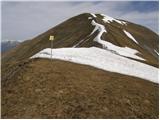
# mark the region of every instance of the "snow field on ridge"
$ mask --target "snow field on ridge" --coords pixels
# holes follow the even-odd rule
[[[112,53],[112,52],[98,48],[94,47],[90,47],[92,48],[64,48],[52,49],[52,54],[53,52],[52,59],[58,59],[72,62],[85,65],[88,65],[104,70],[119,73],[123,74],[137,77],[148,80],[153,82],[158,83],[158,68],[153,67],[146,64],[135,61],[128,58],[123,57]],[[51,58],[51,50],[50,48],[46,48],[33,56],[30,58]]]

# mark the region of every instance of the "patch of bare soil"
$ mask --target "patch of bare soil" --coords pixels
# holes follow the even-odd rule
[[[63,61],[57,60],[40,59],[36,59],[33,61],[28,63],[11,78],[6,80],[2,81],[2,104],[1,108],[2,114],[2,118],[158,118],[159,108],[159,96],[158,90],[159,88],[157,84],[138,78],[105,71],[100,70],[89,66],[81,65]]]

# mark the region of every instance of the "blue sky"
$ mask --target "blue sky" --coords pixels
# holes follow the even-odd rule
[[[159,5],[158,1],[156,2],[157,1],[152,2],[154,1],[144,1],[146,2],[142,1],[132,1],[129,5],[124,8],[124,10],[127,9],[130,11],[132,11],[136,10],[140,12],[145,12],[158,11],[159,7]]]
[[[158,25],[159,5],[158,1],[114,1],[88,2],[79,2],[50,2],[44,2],[46,1],[40,2],[11,2],[7,1],[9,2],[2,2],[2,40],[25,40],[30,39],[42,33],[71,17],[81,13],[87,12],[98,13],[102,13],[112,17],[127,20],[145,26],[158,33]]]

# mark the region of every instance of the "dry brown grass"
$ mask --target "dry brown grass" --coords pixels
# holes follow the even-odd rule
[[[138,78],[100,70],[89,66],[81,65],[63,61],[57,60],[39,59],[35,59],[35,60],[24,65],[19,72],[18,72],[10,79],[2,81],[2,118],[158,118],[158,109],[159,103],[158,94],[158,84],[157,84]]]

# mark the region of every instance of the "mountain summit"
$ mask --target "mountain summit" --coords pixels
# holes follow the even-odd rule
[[[7,112],[8,106],[13,105],[11,99],[17,100],[18,96],[23,96],[23,99],[26,103],[31,102],[36,102],[31,106],[34,107],[33,118],[38,118],[37,115],[43,116],[40,112],[43,112],[52,118],[66,118],[66,116],[70,118],[105,118],[110,116],[110,118],[123,118],[127,115],[127,118],[157,118],[158,114],[157,109],[158,111],[158,93],[157,95],[158,83],[159,52],[158,40],[159,36],[155,33],[147,28],[140,25],[123,20],[113,18],[103,14],[84,13],[77,16],[73,17],[30,40],[23,42],[19,45],[2,56],[2,94],[3,98],[2,103],[2,117],[7,118],[13,116],[12,112]],[[15,118],[28,116],[32,116],[32,113],[28,111],[31,107],[23,103],[24,110],[20,110],[20,115],[17,110],[21,105],[17,103],[17,107],[9,111],[15,111]],[[49,111],[48,113],[44,111],[44,103],[53,99],[55,96],[53,107],[54,105],[53,111],[50,106],[46,106],[45,110]],[[51,49],[51,41],[49,41],[49,36],[54,34],[55,38],[53,42],[53,49]],[[39,108],[36,97],[43,100],[40,103],[42,108],[40,110]],[[27,99],[25,101],[25,93],[29,96],[36,98],[31,100]],[[47,99],[44,99],[44,95],[49,92],[53,92],[53,95],[47,95]],[[93,102],[89,113],[89,110],[89,100]],[[62,103],[61,101],[57,107],[57,103],[60,98],[58,97],[62,97]],[[70,108],[76,111],[75,113],[70,112],[67,114]],[[124,112],[120,112],[120,108],[125,106]],[[94,115],[96,108],[92,106],[96,106],[99,112]],[[117,104],[121,104],[122,107],[113,107]],[[72,103],[76,103],[72,106],[66,101],[70,101]],[[83,97],[85,98],[83,104],[80,102]],[[103,103],[99,97],[106,99]],[[11,102],[10,104],[5,104],[5,100]],[[90,96],[92,92],[97,94]],[[112,99],[107,98],[113,95]],[[67,95],[70,91],[69,99]],[[98,97],[98,102],[94,99]],[[142,105],[137,105],[141,101]],[[36,95],[37,91],[40,96]],[[112,107],[108,107],[111,103]],[[28,91],[27,87],[31,88]],[[146,106],[143,110],[143,105]],[[80,108],[83,110],[76,110]],[[131,96],[128,99],[127,96]],[[79,86],[80,84],[83,89]],[[87,88],[90,86],[91,89]],[[75,99],[79,102],[74,101]],[[25,111],[26,115],[23,114]]]
[[[15,53],[16,54],[7,54],[5,57],[5,61],[12,60],[14,59],[17,60],[31,57],[32,56],[41,50],[45,49],[50,47],[50,42],[48,39],[50,35],[54,35],[55,39],[53,43],[53,48],[72,47],[97,47],[110,50],[114,52],[123,56],[141,61],[154,66],[158,67],[158,50],[159,52],[158,43],[158,35],[147,28],[127,21],[115,19],[105,15],[101,14],[96,14],[84,13],[86,14],[81,14],[70,19],[58,25],[44,33],[32,39],[33,40],[26,41],[19,46],[18,48],[14,49]]]

